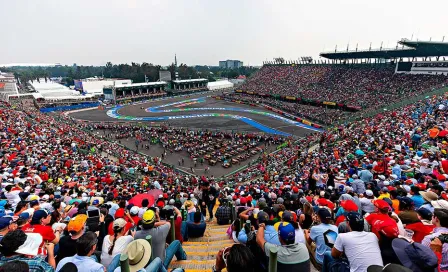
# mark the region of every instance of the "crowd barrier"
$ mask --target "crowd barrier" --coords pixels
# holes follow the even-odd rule
[[[98,102],[86,102],[81,104],[71,105],[61,106],[44,108],[40,108],[40,112],[44,113],[48,113],[58,111],[67,111],[81,109],[95,107],[97,107],[101,104]]]

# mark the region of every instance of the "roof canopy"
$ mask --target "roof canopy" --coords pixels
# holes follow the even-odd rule
[[[448,42],[415,41],[411,41],[404,39],[398,42],[404,48],[386,49],[375,49],[350,51],[328,52],[321,53],[320,56],[330,59],[342,60],[343,59],[359,59],[380,58],[384,59],[403,58],[410,57],[408,58],[419,57],[433,57],[448,56]]]

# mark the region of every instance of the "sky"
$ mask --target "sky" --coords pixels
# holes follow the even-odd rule
[[[0,32],[0,64],[15,63],[54,63],[86,65],[103,65],[109,61],[113,63],[145,62],[169,66],[177,53],[178,62],[190,65],[218,65],[219,60],[234,59],[243,61],[244,65],[259,66],[264,61],[279,57],[290,60],[309,55],[318,60],[320,52],[337,50],[355,49],[357,44],[359,49],[367,49],[372,42],[372,48],[394,47],[400,38],[440,41],[444,35],[448,41],[447,18],[442,12],[448,10],[448,0],[423,1],[419,0],[316,0],[312,1],[286,0],[143,0],[0,0],[0,16],[3,26]]]

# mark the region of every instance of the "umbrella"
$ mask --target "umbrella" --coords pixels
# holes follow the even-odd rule
[[[155,199],[158,199],[159,195],[163,195],[163,191],[159,189],[152,189],[154,190],[150,190],[146,193],[150,195]]]
[[[147,199],[149,202],[149,206],[155,205],[154,204],[155,200],[153,195],[146,193],[142,193],[144,194],[138,194],[130,199],[128,203],[136,206],[141,207],[142,200]]]

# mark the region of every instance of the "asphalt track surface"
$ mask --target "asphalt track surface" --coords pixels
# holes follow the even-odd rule
[[[210,115],[211,113],[224,116],[208,116],[192,118],[168,119],[162,121],[173,127],[185,127],[191,129],[207,129],[223,131],[256,132],[262,132],[260,129],[239,119],[229,118],[230,115],[236,115],[241,117],[250,119],[266,127],[298,137],[304,136],[315,131],[286,122],[278,118],[274,118],[266,114],[277,115],[261,107],[256,107],[219,100],[207,96],[219,94],[215,92],[205,93],[194,94],[187,96],[170,98],[162,100],[145,102],[140,104],[128,105],[122,107],[116,110],[116,113],[120,115],[138,118],[175,116],[196,115]],[[70,114],[73,118],[89,121],[102,121],[141,122],[150,125],[150,121],[140,121],[124,120],[113,118],[107,115],[107,110],[102,110],[94,109],[85,111],[75,112]],[[199,102],[190,100],[197,98],[204,100]],[[254,110],[265,114],[260,114],[249,112]],[[182,111],[189,108],[194,108],[198,110]],[[170,104],[178,102],[179,104],[168,106],[163,105]],[[199,108],[215,108],[202,110]],[[232,108],[239,108],[232,112]],[[191,102],[181,102],[186,100]],[[157,110],[150,111],[151,108]],[[223,110],[215,109],[222,108]]]

